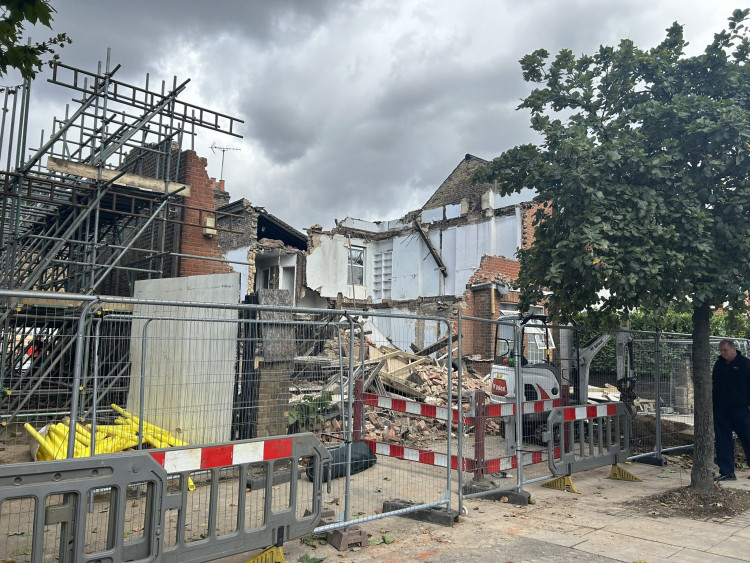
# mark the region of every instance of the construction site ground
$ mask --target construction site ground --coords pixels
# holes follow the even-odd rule
[[[721,508],[709,510],[701,517],[665,516],[673,513],[666,504],[663,511],[655,508],[652,496],[689,485],[690,470],[676,458],[664,467],[638,463],[621,466],[640,478],[642,482],[609,479],[610,468],[604,467],[575,474],[571,481],[580,494],[542,487],[544,481],[525,485],[534,503],[524,506],[497,501],[470,499],[466,501],[467,512],[451,528],[399,516],[364,523],[359,526],[368,533],[371,545],[340,551],[314,538],[287,542],[283,547],[286,561],[367,562],[430,562],[499,561],[503,562],[564,561],[611,561],[644,562],[669,561],[694,562],[750,561],[747,544],[750,539],[750,510],[731,516],[722,515]],[[723,482],[721,488],[742,491],[743,500],[750,496],[750,471],[738,470],[737,481]],[[242,563],[255,553],[251,553],[220,559],[223,563]]]
[[[638,463],[621,465],[643,482],[609,479],[610,467],[604,467],[574,474],[572,484],[581,494],[543,487],[547,480],[526,484],[524,488],[531,495],[532,503],[523,507],[509,502],[475,499],[465,499],[466,513],[450,527],[399,516],[388,517],[358,524],[368,537],[367,544],[339,551],[324,541],[325,536],[291,540],[283,545],[288,562],[336,561],[432,562],[463,561],[611,561],[650,562],[667,560],[682,561],[750,561],[746,546],[750,538],[750,511],[741,510],[750,507],[750,470],[737,470],[738,480],[721,483],[724,491],[738,491],[737,498],[723,499],[724,507],[702,506],[704,498],[688,499],[691,504],[654,501],[654,496],[685,487],[690,483],[689,457],[670,457],[665,467]],[[440,499],[445,487],[445,469],[381,456],[374,466],[352,477],[352,506],[354,511],[369,516],[381,512],[384,501],[399,499],[432,502]],[[5,441],[5,451],[0,452],[4,462],[31,460],[20,430],[12,427]],[[332,492],[323,494],[324,506],[338,513],[343,511],[344,479],[335,479],[332,484]],[[510,487],[515,481],[515,472],[508,477],[490,475],[487,479],[499,487]],[[526,477],[532,479],[549,474],[545,463],[527,468]],[[217,560],[226,563],[243,563],[258,552],[249,552]],[[205,488],[200,481],[192,499],[197,512],[205,499],[201,492]],[[457,473],[452,472],[452,508],[457,508]],[[303,475],[299,483],[304,491],[312,485]],[[199,525],[187,535],[200,534]]]

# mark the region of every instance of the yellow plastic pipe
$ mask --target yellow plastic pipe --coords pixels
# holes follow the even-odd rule
[[[46,442],[45,437],[38,433],[29,423],[25,423],[24,427],[32,436],[36,440],[40,447],[39,452],[43,452],[45,457],[46,456],[50,459],[54,459],[54,454],[48,443]]]

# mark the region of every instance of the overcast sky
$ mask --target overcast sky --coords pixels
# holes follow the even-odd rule
[[[522,0],[369,0],[355,1],[269,0],[199,1],[189,0],[51,0],[56,10],[52,30],[68,33],[74,43],[62,51],[63,62],[94,72],[110,46],[112,63],[123,65],[116,78],[142,87],[147,72],[152,83],[192,80],[179,99],[242,119],[242,139],[201,131],[195,149],[209,160],[208,174],[219,179],[222,153],[210,151],[211,144],[239,150],[226,151],[223,176],[232,199],[245,198],[301,230],[317,223],[328,229],[347,216],[371,220],[393,219],[422,206],[467,152],[489,160],[513,146],[533,140],[528,124],[528,113],[514,109],[532,87],[522,80],[518,59],[535,49],[544,48],[553,53],[568,47],[576,54],[591,53],[601,44],[615,45],[625,36],[644,49],[659,43],[674,20],[682,24],[693,52],[700,51],[725,24],[733,9],[742,6],[721,0]],[[49,130],[53,114],[61,118],[73,91],[34,85],[31,107],[40,129]],[[46,28],[32,30],[36,37],[51,35]]]

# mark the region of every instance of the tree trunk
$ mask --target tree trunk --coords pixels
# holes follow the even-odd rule
[[[692,319],[693,323],[693,341],[692,352],[694,395],[694,448],[693,463],[691,473],[691,487],[697,489],[705,491],[714,491],[713,473],[714,461],[714,439],[712,397],[712,386],[709,339],[710,333],[710,306],[705,303],[694,307]]]

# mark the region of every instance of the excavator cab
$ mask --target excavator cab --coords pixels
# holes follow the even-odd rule
[[[524,387],[524,401],[548,400],[558,398],[560,394],[560,385],[557,371],[550,361],[550,353],[555,347],[554,340],[546,324],[547,315],[534,314],[502,316],[500,320],[520,320],[521,334],[521,354],[517,358],[513,353],[514,325],[497,324],[494,351],[494,361],[491,372],[491,389],[490,398],[492,402],[515,402],[515,364],[520,361],[522,368]]]

